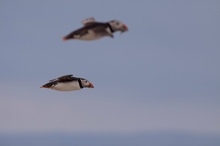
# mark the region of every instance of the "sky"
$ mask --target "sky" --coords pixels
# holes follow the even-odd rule
[[[50,132],[91,133],[133,133],[163,131],[172,131],[202,134],[220,134],[220,69],[219,65],[220,61],[220,0],[186,0],[182,1],[168,0],[145,0],[133,1],[113,0],[109,1],[101,0],[88,1],[82,0],[56,0],[52,1],[44,0],[33,1],[27,0],[14,1],[0,0],[0,7],[0,65],[1,69],[0,78],[0,129],[1,133],[43,133]],[[128,26],[129,31],[122,34],[116,32],[113,39],[109,37],[94,41],[86,41],[72,40],[63,42],[61,37],[82,26],[81,21],[93,16],[97,21],[106,22],[114,19],[122,21]],[[85,78],[92,82],[95,88],[69,92],[62,92],[39,88],[49,80],[67,74],[71,74],[75,76]]]

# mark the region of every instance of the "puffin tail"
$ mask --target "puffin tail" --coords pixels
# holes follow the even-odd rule
[[[67,41],[68,40],[67,37],[63,37],[63,41]]]
[[[63,41],[70,40],[70,39],[74,39],[76,35],[75,32],[76,31],[72,32],[69,34],[63,37]]]
[[[48,83],[46,84],[41,86],[40,88],[50,88],[54,86],[54,83]]]

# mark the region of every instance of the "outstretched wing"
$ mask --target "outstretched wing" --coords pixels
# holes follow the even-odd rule
[[[74,78],[72,74],[68,75],[66,75],[59,77],[55,79],[50,80],[49,83],[52,82],[58,81],[59,82],[66,82],[71,81],[79,79],[75,77]]]
[[[81,23],[86,26],[87,25],[89,25],[93,23],[96,23],[96,19],[95,21],[94,17],[89,17],[91,18],[88,18],[82,21]]]
[[[67,82],[72,81],[80,79],[72,76],[74,75],[65,75],[60,77],[59,77],[55,79],[49,80],[49,82],[41,86],[41,88],[50,88],[54,87],[57,83],[62,82]]]

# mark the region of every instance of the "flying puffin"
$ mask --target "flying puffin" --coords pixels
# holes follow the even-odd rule
[[[114,20],[107,22],[97,22],[92,16],[91,18],[85,19],[82,23],[84,26],[70,33],[64,37],[63,38],[64,41],[71,39],[86,40],[96,40],[102,38],[106,36],[108,36],[112,38],[114,37],[113,34],[113,33],[117,31],[121,31],[122,33],[128,31],[128,27],[120,21]]]
[[[66,75],[59,77],[55,79],[50,80],[48,84],[47,82],[46,84],[41,86],[41,88],[48,88],[60,91],[66,91],[79,90],[83,88],[94,88],[93,84],[87,80],[83,78],[73,77],[73,75]]]

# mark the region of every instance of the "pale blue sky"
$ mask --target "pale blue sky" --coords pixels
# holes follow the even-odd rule
[[[220,133],[220,66],[220,0],[184,0],[180,1],[170,0],[145,0],[133,1],[113,0],[109,1],[99,0],[89,1],[77,0],[56,0],[52,1],[40,0],[36,1],[24,0],[16,1],[0,0],[0,7],[0,50],[0,65],[1,69],[0,80],[0,99],[0,132],[7,132],[66,132],[81,133],[85,132],[94,133],[110,132],[127,133],[155,131],[178,131],[207,134]],[[81,21],[89,17],[94,17],[99,21],[108,21],[114,19],[124,22],[130,30],[124,34],[116,33],[114,38],[104,38],[96,41],[88,42],[75,40],[63,42],[61,37],[82,26]],[[72,92],[61,92],[38,88],[49,80],[65,74],[72,74],[76,76],[86,78],[94,84],[95,88]]]

